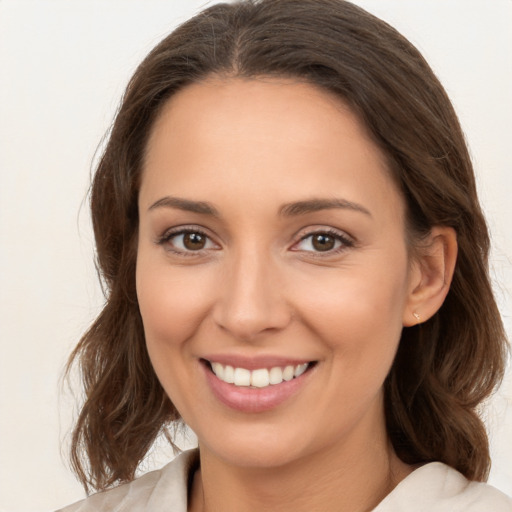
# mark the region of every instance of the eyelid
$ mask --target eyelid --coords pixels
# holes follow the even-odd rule
[[[208,230],[197,225],[183,225],[165,229],[163,233],[156,238],[155,243],[162,246],[169,243],[169,247],[165,249],[178,255],[191,256],[196,256],[201,255],[208,251],[214,250],[218,250],[220,246],[208,232]],[[193,251],[194,250],[186,250],[175,248],[168,242],[173,238],[182,235],[190,234],[191,233],[196,233],[205,237],[211,243],[216,247],[212,248],[206,248]]]
[[[355,239],[344,231],[330,226],[320,226],[311,226],[300,230],[295,237],[296,239],[290,250],[297,252],[309,253],[315,256],[323,257],[331,256],[344,251],[356,244]],[[166,250],[180,255],[191,256],[198,256],[212,250],[219,250],[221,247],[209,233],[209,230],[197,225],[181,225],[165,229],[163,233],[156,238],[155,244],[164,246],[167,243],[174,237],[191,233],[197,233],[207,238],[208,241],[216,247],[213,247],[195,250],[186,250],[175,248],[170,244]],[[296,246],[308,238],[320,234],[331,236],[341,243],[339,247],[325,251],[310,251],[298,248]]]
[[[332,256],[356,245],[355,239],[344,231],[332,227],[324,226],[315,226],[306,228],[300,231],[297,236],[298,240],[294,242],[291,248],[292,251],[310,253],[315,256]],[[296,248],[298,244],[311,237],[319,234],[323,234],[331,236],[341,243],[341,246],[327,251],[309,251]]]

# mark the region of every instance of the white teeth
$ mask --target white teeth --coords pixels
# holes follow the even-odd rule
[[[297,365],[295,368],[294,375],[294,377],[298,377],[303,374],[306,370],[308,366],[308,363],[304,363],[304,364]]]
[[[266,369],[258,369],[251,372],[251,385],[260,388],[266,387],[270,384],[269,377],[269,371]]]
[[[220,376],[216,374],[219,378],[227,383],[234,383],[234,369],[233,367],[228,365],[229,366],[224,367],[224,375]]]
[[[283,374],[283,378],[285,381],[289,381],[293,379],[294,375],[294,370],[295,370],[294,366],[286,366],[284,369]]]
[[[222,381],[224,378],[224,368],[221,364],[217,362],[213,362],[212,364],[211,362],[212,369],[216,376],[220,378]]]
[[[285,381],[289,381],[302,375],[309,367],[309,363],[305,363],[294,366],[290,365],[283,367],[273,367],[269,369],[263,368],[251,371],[244,368],[234,368],[228,365],[224,366],[220,363],[216,362],[212,362],[211,367],[214,374],[222,381],[233,384],[237,386],[247,387],[251,386],[257,388],[264,388],[270,385],[276,385]]]
[[[235,368],[234,373],[234,381],[233,383],[237,386],[249,386],[251,383],[251,371],[248,370],[243,368]]]
[[[279,367],[274,367],[270,369],[269,374],[269,383],[273,385],[278,384],[280,384],[283,380],[283,373],[281,368]]]

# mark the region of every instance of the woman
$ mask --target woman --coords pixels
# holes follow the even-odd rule
[[[475,410],[502,379],[506,339],[487,275],[488,233],[477,198],[471,163],[458,121],[446,94],[421,55],[391,27],[348,2],[337,0],[267,0],[212,6],[165,38],[145,59],[130,82],[94,179],[91,202],[99,265],[108,293],[106,305],[71,357],[81,365],[86,398],[74,432],[72,461],[85,488],[102,490],[126,482],[64,510],[237,510],[379,510],[512,510],[512,501],[484,483],[490,466],[486,432]],[[198,434],[199,450],[186,453],[161,470],[133,481],[137,466],[161,430],[182,419]]]

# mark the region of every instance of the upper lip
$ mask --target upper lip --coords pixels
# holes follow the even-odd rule
[[[271,355],[246,356],[231,354],[216,354],[214,355],[208,355],[201,358],[211,363],[216,362],[225,366],[228,365],[234,368],[243,368],[251,370],[266,368],[294,366],[315,361],[310,359],[291,357],[287,357]]]

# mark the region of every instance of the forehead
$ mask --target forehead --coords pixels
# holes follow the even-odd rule
[[[271,196],[283,203],[309,196],[347,195],[349,200],[385,201],[387,196],[395,204],[401,205],[401,197],[394,185],[384,156],[350,108],[335,96],[310,84],[271,78],[247,79],[233,78],[227,79],[214,78],[186,87],[173,96],[164,106],[154,125],[149,139],[143,173],[141,196],[147,191],[167,188],[174,194],[200,199],[210,195],[222,185],[225,193],[242,197],[250,190],[251,196]]]
[[[213,142],[214,135],[225,138],[248,135],[256,142],[274,143],[278,145],[283,141],[302,140],[305,149],[312,149],[315,145],[320,146],[334,139],[339,143],[342,139],[357,138],[368,145],[367,149],[375,152],[385,166],[385,159],[373,143],[365,127],[341,98],[312,84],[284,78],[258,77],[254,78],[223,78],[219,76],[213,76],[204,81],[189,85],[177,92],[165,103],[152,128],[148,149],[153,149],[157,141],[163,136],[178,135],[177,129],[193,132],[196,137],[203,135]],[[273,136],[277,130],[281,130],[281,136],[276,140]],[[171,134],[173,127],[177,132]]]

